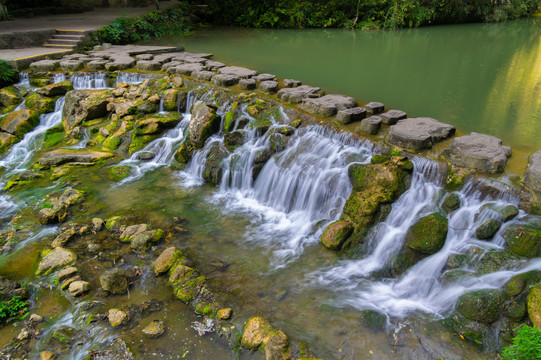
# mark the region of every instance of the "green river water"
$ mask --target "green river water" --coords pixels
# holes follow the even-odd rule
[[[541,18],[529,18],[498,24],[474,24],[441,26],[395,31],[351,31],[331,29],[325,30],[279,30],[224,28],[198,29],[192,37],[172,37],[149,41],[148,44],[183,46],[189,51],[213,53],[216,60],[274,74],[281,78],[294,78],[310,85],[320,86],[328,93],[338,93],[352,96],[361,102],[380,101],[389,107],[406,111],[411,116],[429,116],[454,125],[460,133],[479,132],[497,136],[515,150],[514,161],[518,161],[523,172],[529,154],[541,149],[541,129],[537,124],[541,116]]]

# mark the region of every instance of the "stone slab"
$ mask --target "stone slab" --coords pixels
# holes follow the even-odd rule
[[[443,140],[451,136],[455,133],[455,127],[451,125],[442,123],[432,118],[424,117],[418,118],[411,118],[398,121],[396,125],[391,126],[390,130],[387,137],[387,142],[393,145],[409,150],[416,151],[431,148],[434,144]]]

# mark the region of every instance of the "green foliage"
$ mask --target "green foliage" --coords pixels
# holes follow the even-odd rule
[[[0,302],[0,322],[6,323],[17,319],[21,320],[25,318],[28,314],[28,306],[27,302],[22,300],[19,296],[15,296],[7,301]]]
[[[512,19],[533,14],[539,7],[539,0],[360,0],[359,5],[359,10],[357,19],[357,0],[259,0],[209,0],[209,10],[212,21],[225,24],[262,28],[302,28],[309,27],[313,28],[332,27],[370,29],[386,28],[391,29],[406,27],[416,27],[429,24],[480,21],[486,22]]]
[[[12,65],[8,62],[6,60],[0,59],[0,88],[8,86],[16,82],[17,80],[18,71],[12,67]]]
[[[178,35],[187,33],[192,28],[186,19],[186,15],[190,14],[189,7],[186,3],[181,3],[179,6],[159,11],[155,11],[136,17],[127,18],[123,16],[112,21],[111,24],[101,28],[92,34],[94,42],[118,44],[126,44],[148,39],[169,35]]]
[[[513,340],[511,345],[505,348],[502,352],[502,359],[507,360],[520,360],[541,359],[541,331],[534,326],[532,327],[525,325],[517,329],[515,329],[517,333]]]

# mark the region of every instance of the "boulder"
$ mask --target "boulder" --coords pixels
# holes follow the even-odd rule
[[[289,340],[285,333],[280,330],[274,333],[270,338],[265,345],[265,360],[287,360],[291,359],[291,354],[289,350]]]
[[[493,237],[502,225],[502,222],[496,219],[492,218],[487,220],[476,229],[475,233],[477,238],[481,240],[487,240]]]
[[[377,102],[371,102],[367,104],[364,107],[373,114],[378,114],[383,113],[385,105],[383,103]]]
[[[354,108],[341,110],[337,113],[336,117],[336,121],[341,124],[345,125],[350,123],[359,121],[363,120],[366,116],[366,111],[364,108],[360,107],[356,107]]]
[[[533,287],[528,291],[527,300],[527,304],[528,314],[530,319],[535,326],[539,329],[541,329],[541,285],[537,285]]]
[[[503,290],[507,296],[516,296],[520,294],[533,285],[537,284],[541,282],[541,270],[533,270],[519,274],[518,274],[509,279],[505,285],[504,284]]]
[[[442,209],[447,213],[449,213],[458,209],[461,205],[461,201],[459,195],[455,193],[451,193],[447,194],[443,201],[442,205]]]
[[[125,70],[135,66],[136,62],[133,58],[129,57],[117,57],[119,58],[114,58],[113,61],[109,62],[105,65],[106,70],[110,72],[120,70]]]
[[[510,147],[502,145],[502,140],[493,136],[472,132],[471,134],[454,139],[453,144],[442,153],[448,160],[452,164],[459,167],[475,169],[487,173],[500,173],[504,171],[508,159],[511,155],[512,151]]]
[[[283,82],[284,86],[288,88],[298,87],[302,85],[302,82],[297,80],[291,79],[284,79]]]
[[[182,256],[182,252],[174,247],[170,247],[163,252],[162,252],[158,258],[154,261],[153,266],[154,271],[155,275],[159,275],[168,271],[178,260]]]
[[[71,283],[70,284],[68,290],[71,296],[75,297],[80,296],[89,291],[90,287],[90,283],[85,281],[82,281],[78,280],[80,281],[75,281]]]
[[[25,104],[29,109],[34,110],[40,113],[49,113],[54,111],[56,102],[55,99],[43,96],[37,93],[33,93],[25,99]]]
[[[416,151],[430,148],[435,144],[451,136],[455,133],[455,127],[451,125],[442,123],[432,118],[410,118],[398,121],[398,123],[390,127],[390,130],[387,137],[387,142],[393,145],[409,150]]]
[[[81,69],[84,65],[83,61],[75,60],[61,60],[59,64],[63,72],[75,72]]]
[[[92,60],[87,63],[87,66],[88,70],[93,71],[104,70],[107,63],[108,65],[109,61],[105,60]]]
[[[251,317],[245,325],[241,340],[241,344],[246,347],[252,350],[256,350],[262,345],[266,344],[270,339],[272,337],[273,331],[272,327],[269,322],[265,319],[259,316],[254,316],[256,317]]]
[[[135,279],[136,274],[132,271],[124,269],[115,269],[111,270],[100,276],[100,283],[103,289],[113,294],[122,294],[126,292],[130,283]]]
[[[26,110],[20,110],[9,113],[7,115],[0,119],[0,131],[7,133],[16,137],[20,140],[25,134],[33,129],[38,125],[40,121],[39,114],[37,111],[25,109]]]
[[[272,74],[264,73],[265,74],[260,74],[253,77],[254,80],[259,83],[261,82],[268,81],[276,81],[276,76]]]
[[[262,81],[259,86],[259,90],[268,93],[276,93],[278,90],[278,83],[277,81],[269,80],[265,80],[267,81]]]
[[[142,330],[142,331],[144,335],[150,338],[156,338],[162,335],[165,331],[165,326],[162,320],[154,320]]]
[[[73,84],[69,81],[63,81],[57,83],[51,84],[41,88],[36,91],[39,94],[43,96],[52,97],[61,96],[65,95],[68,91],[73,90]]]
[[[407,118],[407,114],[403,111],[399,110],[388,110],[390,111],[381,114],[380,116],[382,119],[384,124],[389,125],[394,125],[400,120]]]
[[[60,247],[57,248],[47,253],[40,262],[37,270],[35,275],[46,275],[60,267],[73,263],[76,259],[75,254],[70,251]]]
[[[295,104],[300,103],[307,98],[316,98],[324,95],[324,91],[321,88],[304,85],[300,85],[296,87],[290,87],[284,88],[279,91],[277,95],[279,99]]]
[[[184,75],[189,76],[194,72],[199,71],[203,71],[205,68],[203,64],[199,63],[187,63],[179,65],[169,68],[168,73],[173,74]]]
[[[536,151],[530,158],[529,163],[523,178],[523,184],[532,190],[539,192],[541,192],[541,151]]]
[[[326,117],[330,116],[334,116],[338,111],[355,107],[356,101],[354,98],[342,95],[330,94],[331,95],[326,95],[319,98],[307,98],[303,99],[302,108],[307,111],[314,114],[319,114]]]
[[[501,235],[505,240],[507,249],[512,253],[521,256],[529,258],[541,257],[541,230],[526,225],[516,224],[506,227]]]
[[[207,61],[205,64],[205,68],[212,71],[215,71],[226,66],[226,65],[220,62],[216,61]]]
[[[209,81],[213,78],[212,77],[216,75],[214,72],[205,70],[200,70],[202,71],[193,71],[191,75],[193,79],[200,81]]]
[[[219,75],[214,75],[211,80],[214,85],[224,87],[232,86],[238,83],[239,83],[240,79],[238,76],[231,74],[217,74]]]
[[[241,79],[239,82],[239,87],[243,90],[254,90],[256,87],[256,81],[253,79]]]
[[[129,321],[129,318],[127,313],[121,310],[116,308],[113,308],[108,310],[108,319],[112,327],[117,327]]]
[[[446,217],[438,213],[433,213],[423,217],[414,223],[407,232],[405,240],[407,246],[413,250],[423,254],[433,254],[439,251],[444,246],[448,230],[448,222]]]
[[[55,70],[58,66],[60,61],[56,60],[41,60],[30,64],[30,71],[31,71],[33,75],[38,76],[46,75],[48,73]]]
[[[11,86],[0,89],[0,107],[2,106],[7,107],[17,105],[22,102],[22,98],[19,96],[18,91],[14,86]]]
[[[159,114],[155,114],[156,116],[145,118],[136,122],[135,125],[135,135],[148,135],[157,134],[165,130],[170,128],[174,128],[182,119],[182,115],[164,116],[160,116]]]
[[[232,149],[233,149],[244,144],[246,136],[246,132],[243,130],[237,130],[232,132],[224,134],[224,139],[223,143],[227,148]]]
[[[220,124],[220,118],[216,113],[216,109],[207,105],[201,101],[196,102],[191,111],[192,117],[188,126],[189,134],[189,141],[197,148],[201,148],[210,136],[219,130]]]
[[[254,70],[248,69],[243,67],[231,66],[226,66],[218,69],[219,74],[232,75],[236,76],[241,79],[247,78],[250,78],[256,75],[258,73]]]
[[[225,147],[219,142],[214,142],[211,147],[207,156],[203,172],[203,179],[207,182],[211,184],[219,185],[221,181],[223,173],[222,165],[224,160],[229,157],[229,153]]]
[[[60,270],[56,276],[57,279],[59,283],[60,283],[69,278],[73,277],[77,274],[78,270],[76,267],[68,267],[64,269]]]
[[[502,291],[490,289],[491,290],[477,290],[466,293],[459,297],[456,306],[456,310],[463,316],[468,319],[477,321],[488,324],[492,323],[499,319],[505,303],[506,297]]]
[[[80,124],[84,121],[92,120],[97,118],[104,117],[107,113],[107,106],[111,92],[107,90],[73,90],[66,93],[64,109],[63,110],[63,121],[64,127],[68,132]]]
[[[53,166],[57,166],[68,163],[83,163],[87,164],[94,163],[106,159],[114,155],[112,153],[104,152],[92,151],[69,149],[58,149],[49,152],[43,155],[38,161],[40,165],[45,168],[48,168]]]
[[[157,71],[161,70],[162,65],[161,62],[157,61],[149,60],[139,60],[141,61],[137,61],[136,67],[138,70],[145,71]]]
[[[339,250],[341,247],[352,233],[354,229],[352,225],[348,222],[344,221],[336,221],[327,227],[321,238],[322,244],[327,248],[333,250]]]
[[[359,131],[370,135],[374,135],[378,133],[381,127],[382,119],[381,117],[374,115],[362,120],[360,125],[358,129]]]

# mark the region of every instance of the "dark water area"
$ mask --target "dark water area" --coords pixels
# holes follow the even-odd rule
[[[158,45],[172,45],[183,46],[189,51],[213,53],[216,60],[275,74],[282,78],[295,78],[307,84],[320,86],[328,93],[340,93],[353,96],[361,102],[382,101],[390,108],[402,109],[411,116],[429,116],[454,125],[460,133],[479,132],[497,136],[516,151],[515,156],[525,157],[541,148],[541,130],[537,125],[541,115],[541,18],[530,18],[497,24],[472,24],[429,27],[396,31],[353,31],[332,29],[276,30],[229,28],[198,29],[192,37],[163,38],[146,42]]]

